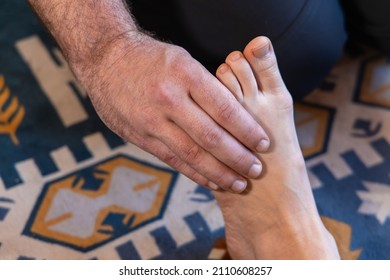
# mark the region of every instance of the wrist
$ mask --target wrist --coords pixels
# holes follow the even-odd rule
[[[81,53],[75,54],[74,56],[70,55],[68,56],[67,60],[75,76],[86,89],[88,91],[91,86],[95,83],[95,80],[101,79],[103,75],[107,75],[110,71],[111,68],[113,68],[122,60],[127,56],[131,56],[135,49],[142,45],[142,41],[145,35],[138,31],[130,31],[108,36],[102,34],[102,39],[97,42],[91,47],[87,48]]]

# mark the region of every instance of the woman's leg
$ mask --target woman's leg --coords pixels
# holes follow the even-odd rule
[[[258,121],[266,130],[270,138],[271,146],[267,153],[259,155],[263,164],[263,171],[261,177],[256,180],[250,180],[249,189],[240,195],[223,192],[214,192],[215,197],[221,208],[225,222],[226,236],[229,252],[233,258],[242,259],[338,259],[339,255],[333,238],[325,228],[318,213],[306,171],[305,164],[298,142],[294,124],[292,99],[280,75],[273,49],[268,39],[264,37],[258,37],[251,41],[246,47],[243,53],[237,51],[230,54],[226,59],[226,63],[220,66],[217,72],[217,76],[224,85],[231,91],[242,104]]]

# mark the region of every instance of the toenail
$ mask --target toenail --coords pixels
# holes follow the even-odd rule
[[[219,73],[222,74],[226,73],[229,69],[229,67],[225,64],[224,64],[220,66],[218,70]]]
[[[235,61],[241,58],[241,53],[240,52],[236,52],[234,53],[230,56],[230,60],[233,61]]]
[[[252,49],[252,52],[255,57],[260,58],[264,57],[268,54],[269,54],[271,49],[270,44],[266,44],[266,45],[256,47]]]
[[[245,190],[247,183],[246,181],[245,181],[238,180],[234,182],[232,186],[232,190],[237,193],[240,193]]]
[[[258,177],[261,174],[262,168],[260,164],[254,164],[250,169],[248,175],[249,177],[254,179]]]
[[[219,190],[219,188],[215,183],[211,182],[209,182],[208,185],[209,188],[216,191],[217,190]]]
[[[256,151],[259,152],[264,152],[268,150],[269,146],[269,141],[265,139],[262,139],[256,148]]]

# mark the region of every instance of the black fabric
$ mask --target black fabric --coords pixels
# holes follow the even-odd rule
[[[390,0],[341,0],[346,14],[347,21],[347,28],[350,35],[350,41],[352,45],[360,45],[362,44],[377,48],[385,52],[390,53]]]
[[[341,55],[346,37],[343,14],[338,0],[211,0],[170,0],[166,1],[152,0],[129,0],[133,13],[141,27],[154,33],[159,37],[184,47],[199,61],[214,73],[219,64],[223,62],[227,54],[234,50],[242,50],[249,41],[255,37],[261,35],[267,36],[272,40],[278,59],[281,71],[287,85],[295,98],[300,98],[316,87]]]

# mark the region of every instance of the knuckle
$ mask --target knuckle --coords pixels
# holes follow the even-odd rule
[[[229,121],[232,119],[236,112],[237,108],[232,102],[227,102],[218,108],[218,115],[222,120],[223,121]]]
[[[180,76],[184,73],[182,72],[186,72],[187,67],[182,58],[179,57],[175,57],[170,63],[170,68],[176,76]]]
[[[171,108],[175,106],[177,102],[177,99],[175,95],[173,90],[171,90],[171,86],[167,82],[163,81],[157,81],[151,86],[157,103],[158,104]]]
[[[179,170],[181,168],[182,164],[182,163],[179,158],[175,155],[173,154],[168,153],[164,154],[159,157],[160,159],[161,160],[169,165],[174,168]]]
[[[222,141],[223,136],[222,135],[222,130],[213,128],[211,129],[206,130],[202,138],[202,143],[206,150],[211,150],[216,148],[219,147]]]
[[[191,62],[193,63],[188,63],[186,69],[185,74],[187,78],[192,85],[200,85],[204,83],[203,71],[200,69],[198,64]]]
[[[233,165],[234,169],[242,169],[243,167],[246,168],[248,167],[248,162],[250,162],[250,160],[248,156],[244,153],[242,153],[240,154],[234,158]]]
[[[226,174],[223,172],[222,172],[215,174],[215,177],[213,178],[212,179],[213,182],[223,189],[227,190],[229,189],[231,185],[227,180]]]
[[[174,46],[176,47],[171,50],[174,52],[169,55],[168,63],[173,71],[178,74],[182,73],[187,69],[188,69],[191,64],[190,62],[192,61],[190,54],[183,48],[182,47]]]
[[[191,165],[195,164],[196,163],[200,163],[203,152],[202,154],[202,148],[195,144],[188,150],[186,155],[185,156],[185,161]]]
[[[186,82],[196,84],[202,81],[203,77],[202,74],[203,72],[199,63],[186,53],[187,54],[175,59],[171,62],[171,66],[174,71],[175,75]]]

